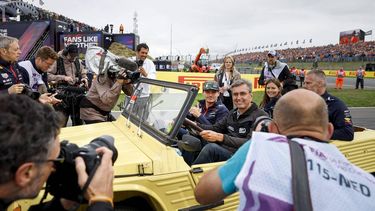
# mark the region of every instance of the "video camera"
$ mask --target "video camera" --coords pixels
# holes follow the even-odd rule
[[[117,58],[116,61],[117,65],[113,66],[113,65],[108,67],[107,72],[108,70],[108,76],[111,78],[124,79],[128,79],[132,82],[136,81],[140,76],[140,72],[137,71],[137,70],[139,66],[138,64],[124,58]],[[126,78],[121,75],[119,75],[119,72],[123,69],[124,69],[126,74]]]
[[[96,149],[103,146],[108,148],[113,152],[112,161],[113,165],[116,160],[118,155],[117,150],[114,145],[114,139],[112,136],[104,135],[103,136],[96,138],[86,145],[82,147],[79,147],[75,144],[69,142],[65,140],[60,143],[61,148],[59,158],[63,158],[65,160],[63,162],[55,164],[56,171],[51,174],[47,181],[46,188],[46,192],[48,192],[52,195],[57,198],[63,198],[75,201],[80,203],[83,202],[83,195],[85,190],[81,190],[78,184],[78,178],[77,173],[75,167],[75,158],[79,156],[83,158],[86,166],[86,171],[89,176],[89,180],[93,177],[97,168],[100,164],[101,160],[101,156],[96,153]]]
[[[132,82],[136,81],[140,76],[140,72],[138,72],[138,67],[137,63],[129,60],[123,57],[119,57],[109,51],[97,46],[92,46],[87,49],[85,57],[86,66],[97,75],[103,75],[107,74],[111,78],[124,79],[128,79]],[[119,72],[125,68],[126,74],[125,78],[119,75]]]

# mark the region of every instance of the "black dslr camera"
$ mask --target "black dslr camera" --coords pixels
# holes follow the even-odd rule
[[[253,128],[252,126],[253,131],[266,132],[268,133],[269,131],[268,129],[269,125],[272,121],[272,119],[270,117],[266,116],[260,116],[258,117],[257,117],[253,124]]]
[[[70,143],[65,140],[60,143],[61,147],[59,158],[64,158],[63,162],[55,164],[56,171],[51,174],[47,181],[46,188],[46,192],[48,192],[52,195],[57,198],[63,198],[71,200],[78,202],[83,202],[83,193],[81,189],[78,184],[78,178],[75,167],[75,158],[79,156],[82,157],[85,163],[88,176],[92,178],[96,170],[99,165],[101,160],[101,156],[96,153],[96,149],[103,146],[113,151],[112,162],[113,163],[116,161],[118,154],[117,150],[114,145],[114,139],[112,136],[104,135],[93,140],[88,144],[82,147],[78,147],[76,144]]]
[[[40,97],[40,93],[38,92],[33,91],[29,85],[25,84],[24,83],[24,87],[21,93],[22,94],[23,94],[30,97],[31,98],[35,100],[36,100]]]

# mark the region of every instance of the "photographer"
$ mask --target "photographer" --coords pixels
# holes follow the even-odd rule
[[[196,200],[202,204],[209,204],[223,199],[238,190],[240,194],[240,204],[238,210],[375,210],[374,202],[375,180],[372,175],[350,163],[334,144],[327,144],[333,132],[333,125],[328,122],[328,111],[325,101],[316,93],[302,89],[292,91],[281,97],[276,104],[274,111],[274,119],[268,124],[268,129],[271,133],[254,132],[251,140],[245,144],[222,166],[206,173],[200,180],[195,191]],[[298,157],[293,156],[298,154],[290,151],[295,146],[299,148],[302,155]],[[295,168],[294,164],[299,162],[307,168]],[[311,208],[303,209],[296,207],[303,203]],[[304,191],[296,191],[295,186],[304,186]],[[299,179],[294,176],[301,175]],[[303,200],[298,200],[301,195]]]
[[[0,36],[0,93],[9,94],[25,94],[29,96],[35,100],[39,100],[39,102],[46,104],[54,104],[60,102],[52,95],[48,93],[45,93],[41,95],[38,93],[33,91],[27,83],[30,79],[26,69],[20,66],[17,62],[19,58],[21,53],[18,42],[18,39],[12,37],[4,36]]]
[[[78,57],[78,48],[75,44],[70,44],[58,53],[59,56],[55,63],[49,68],[48,73],[48,82],[55,84],[58,90],[62,91],[63,93],[61,96],[63,103],[59,106],[55,107],[56,110],[62,112],[65,117],[65,126],[66,126],[69,116],[71,116],[72,124],[75,125],[81,125],[82,121],[79,117],[79,103],[82,97],[84,92],[88,85],[87,72],[83,67]]]
[[[0,93],[15,94],[19,94],[23,91],[24,87],[24,80],[23,78],[26,72],[23,68],[18,66],[17,62],[21,54],[21,51],[18,43],[18,39],[12,37],[4,36],[0,36],[0,77]]]
[[[20,199],[28,199],[35,198],[52,172],[54,171],[57,163],[61,163],[61,159],[58,158],[60,151],[59,135],[61,121],[58,115],[51,107],[40,104],[23,95],[2,95],[0,98],[0,117],[2,120],[0,126],[0,210],[3,211],[13,202]],[[89,210],[112,210],[112,203],[113,193],[112,189],[113,183],[112,151],[103,147],[97,149],[96,152],[102,155],[101,162],[85,193],[85,197],[89,202]],[[85,171],[85,164],[80,157],[76,157],[76,169],[78,176],[78,183],[82,187],[88,177]],[[44,210],[63,210],[62,206],[69,209],[73,202],[56,198],[44,208]]]
[[[30,86],[32,90],[38,92],[42,94],[47,92],[48,85],[47,72],[48,70],[54,63],[58,58],[57,54],[51,47],[47,46],[42,46],[36,53],[36,57],[29,60],[20,62],[19,61],[19,65],[23,67],[27,71],[28,75],[29,81],[28,85]]]
[[[109,121],[114,120],[110,113],[113,108],[116,104],[122,90],[127,95],[131,95],[133,88],[130,80],[126,79],[126,72],[123,70],[117,74],[109,74],[99,75],[93,82],[85,98],[82,99],[80,105],[80,118],[87,124]]]

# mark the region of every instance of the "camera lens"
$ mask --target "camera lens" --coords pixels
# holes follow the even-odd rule
[[[103,136],[96,138],[93,140],[88,144],[82,147],[83,148],[91,149],[91,150],[95,151],[97,148],[102,147],[106,147],[112,151],[113,153],[112,160],[113,164],[117,159],[118,155],[118,152],[114,145],[114,138],[111,136],[107,135],[103,135]]]

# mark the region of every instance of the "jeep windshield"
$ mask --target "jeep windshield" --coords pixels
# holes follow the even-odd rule
[[[179,84],[163,81],[141,78],[134,86],[134,90],[131,96],[126,96],[125,98],[123,116],[127,118],[127,126],[130,126],[130,122],[137,126],[139,128],[137,133],[140,137],[144,131],[157,139],[161,142],[168,145],[173,144],[173,140],[178,132],[184,119],[196,96],[198,89],[194,86],[183,84]]]

